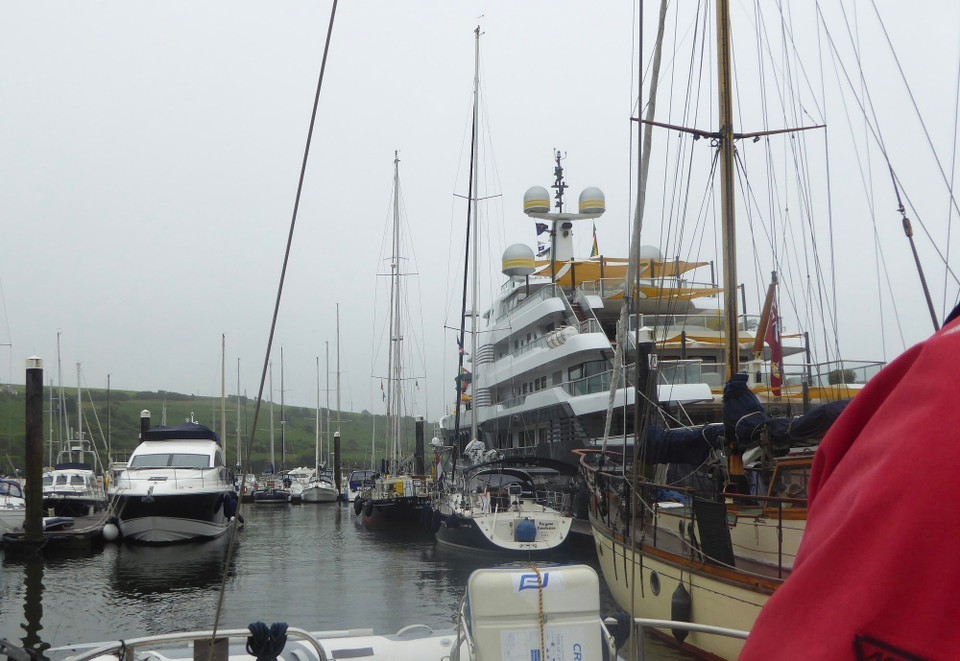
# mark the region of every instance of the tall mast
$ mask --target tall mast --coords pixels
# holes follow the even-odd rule
[[[731,48],[730,33],[730,17],[728,0],[717,0],[717,31],[719,82],[718,86],[719,102],[721,181],[722,238],[724,258],[724,316],[726,382],[739,372],[739,349],[737,329],[738,315],[736,294],[738,286],[736,258],[734,185],[735,181]]]
[[[399,401],[400,357],[400,305],[399,242],[399,163],[398,152],[395,150],[395,160],[392,241],[391,268],[390,312],[389,323],[390,340],[388,350],[387,417],[387,437],[389,445],[388,453],[391,463],[391,470],[397,472],[399,461],[399,412],[396,405]]]
[[[76,437],[78,441],[82,439],[83,435],[82,401],[81,384],[81,363],[76,363],[77,373],[77,428]],[[71,449],[70,456],[70,461],[73,461],[73,453]],[[79,461],[83,461],[82,452]]]
[[[272,473],[276,473],[275,454],[275,444],[274,401],[274,390],[272,384],[272,360],[269,364],[269,376],[270,398],[270,464]]]
[[[111,376],[109,373],[107,377],[107,450],[108,462],[112,462],[112,428],[111,421],[112,423],[111,412]]]
[[[221,377],[221,431],[220,435],[223,443],[224,451],[224,462],[226,465],[227,459],[227,452],[226,454],[227,444],[225,410],[226,395],[225,392],[225,333],[222,333]]]
[[[281,455],[281,462],[280,466],[281,470],[285,470],[285,415],[284,398],[285,394],[284,381],[284,372],[283,349],[281,345],[281,354],[280,358],[281,368],[281,385],[280,392],[281,396],[280,419],[280,423]]]
[[[475,28],[475,67],[473,105],[473,118],[474,128],[472,135],[471,153],[472,157],[471,167],[472,175],[470,184],[471,192],[469,204],[472,208],[473,217],[472,230],[472,242],[473,246],[472,263],[473,278],[472,289],[471,320],[471,372],[476,371],[478,322],[477,315],[478,297],[479,287],[478,280],[479,250],[478,233],[479,219],[477,213],[478,209],[477,172],[477,135],[479,104],[479,48],[480,26]],[[474,382],[473,397],[471,408],[471,440],[476,440],[478,436],[478,412],[476,404],[476,385]],[[474,373],[473,380],[478,377]]]
[[[324,367],[327,373],[325,381],[327,396],[327,459],[325,463],[330,466],[330,449],[333,444],[333,437],[330,433],[330,342],[324,341],[323,345],[327,355]]]
[[[237,362],[237,392],[236,433],[236,453],[237,451],[236,464],[238,467],[242,467],[241,442],[241,411],[240,388],[240,360],[238,357]]]
[[[326,374],[325,379],[326,403],[326,437],[327,459],[326,464],[330,466],[330,457],[332,441],[331,430],[330,392],[329,375],[330,377],[329,360],[329,342],[325,340],[325,370]]]
[[[60,450],[64,449],[64,442],[65,430],[67,426],[66,417],[66,408],[63,384],[60,338],[61,334],[58,330],[57,335],[57,355],[59,396],[58,403],[58,441]]]
[[[317,356],[317,421],[316,419],[317,434],[316,443],[313,452],[313,467],[317,472],[317,477],[320,477],[320,356]],[[329,350],[327,352],[327,362],[330,363]],[[328,392],[326,401],[330,402],[330,396]],[[327,378],[328,382],[330,378],[328,374]]]
[[[341,408],[340,395],[340,338],[339,315],[339,304],[336,304],[336,311],[336,391],[337,423],[336,433],[341,434],[341,417],[340,412]]]

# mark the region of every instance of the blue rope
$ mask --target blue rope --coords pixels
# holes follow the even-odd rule
[[[246,650],[250,655],[255,656],[258,661],[275,661],[282,652],[287,639],[286,635],[287,623],[275,623],[268,628],[264,622],[255,622],[247,626],[252,635],[247,638]]]

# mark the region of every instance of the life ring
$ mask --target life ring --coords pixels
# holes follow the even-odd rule
[[[364,506],[364,514],[368,517],[372,516],[374,508],[373,500],[367,500]]]

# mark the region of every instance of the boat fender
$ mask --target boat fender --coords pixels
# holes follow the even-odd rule
[[[671,601],[671,619],[677,621],[690,622],[692,607],[691,596],[680,582],[673,593]],[[688,635],[688,631],[676,629],[672,629],[672,634],[678,641],[682,643]]]
[[[355,515],[360,515],[363,505],[361,495],[356,495],[354,502],[354,507]]]
[[[514,532],[514,542],[531,543],[536,541],[537,530],[534,521],[526,518],[516,524]]]
[[[275,623],[268,628],[264,622],[254,622],[247,627],[251,633],[246,642],[246,651],[260,661],[273,661],[279,657],[285,647],[287,623]]]
[[[451,513],[447,518],[445,524],[448,529],[456,529],[460,527],[461,518],[457,515],[455,513]]]
[[[441,514],[439,510],[435,510],[432,515],[431,525],[430,528],[433,533],[437,533],[440,528],[442,520]]]
[[[236,519],[241,529],[244,526],[245,522],[244,517],[240,514],[236,514]]]
[[[632,617],[627,612],[619,611],[612,616],[616,623],[606,625],[609,632],[614,638],[615,644],[618,649],[624,645],[628,640],[630,636],[633,623]]]
[[[221,510],[221,507],[224,507],[224,495],[220,494],[215,502],[213,510],[214,514],[215,513]]]
[[[120,537],[119,529],[114,523],[108,523],[104,525],[102,530],[102,534],[105,540],[109,542],[115,541]]]
[[[421,513],[421,524],[425,529],[429,529],[432,519],[432,515],[433,511],[431,505],[427,504],[422,507]]]
[[[364,514],[368,517],[372,516],[374,508],[373,500],[367,500],[364,506]]]

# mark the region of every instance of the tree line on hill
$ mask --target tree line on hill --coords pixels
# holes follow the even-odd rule
[[[86,437],[94,440],[105,466],[109,460],[124,461],[138,444],[141,411],[146,410],[151,413],[151,426],[160,425],[164,417],[168,426],[192,419],[221,433],[221,398],[162,391],[125,391],[89,389],[82,392],[83,429]],[[256,399],[236,396],[226,399],[226,434],[223,440],[229,466],[235,466],[238,443],[238,407],[239,411],[239,445],[249,468],[259,474],[270,462],[270,404],[266,400],[261,407],[255,433],[252,429]],[[275,464],[287,468],[314,465],[316,430],[316,408],[284,406],[285,423],[281,432],[280,406],[273,405]],[[383,453],[386,418],[365,410],[360,413],[341,411],[341,456],[344,467],[367,467],[372,464],[371,451],[375,438],[377,451],[373,461],[378,464]],[[0,387],[0,448],[2,465],[0,474],[10,474],[24,467],[25,445],[25,401],[24,386]],[[52,464],[60,442],[75,434],[77,426],[77,396],[66,395],[62,403],[48,385],[44,390],[43,433],[46,463]],[[414,417],[404,417],[401,424],[403,437],[413,453]],[[321,408],[321,430],[325,459],[327,454],[328,410]],[[337,411],[329,411],[329,436],[331,443],[336,426]],[[432,435],[433,425],[427,422],[427,442]],[[332,446],[328,453],[332,464]],[[281,438],[286,449],[284,458]]]

